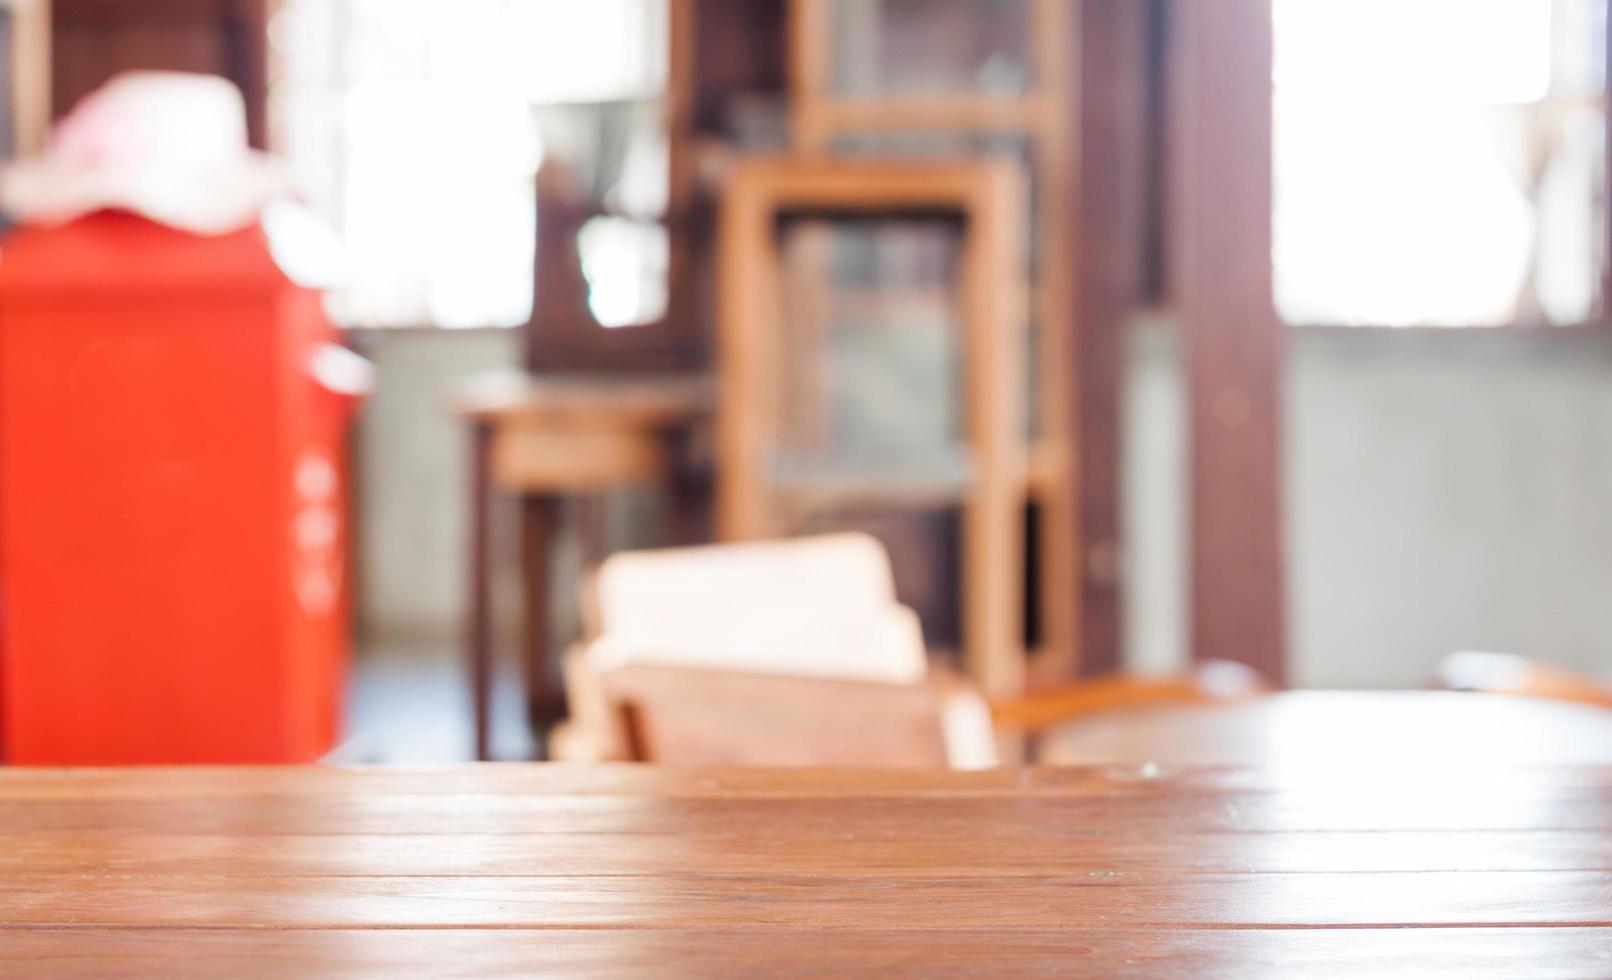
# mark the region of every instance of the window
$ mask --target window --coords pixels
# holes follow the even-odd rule
[[[1606,254],[1605,133],[1606,0],[1274,0],[1273,210],[1274,299],[1282,318],[1292,323],[1391,326],[1463,326],[1580,323],[1600,315]]]
[[[576,170],[601,217],[585,226],[578,242],[594,315],[606,327],[653,321],[664,307],[667,248],[663,218],[668,179],[661,103],[666,76],[667,0],[286,0],[270,28],[277,75],[271,90],[277,142],[315,206],[347,243],[350,277],[330,298],[332,313],[340,322],[363,326],[431,325],[454,327],[521,324],[532,310],[534,172],[545,159],[563,159]]]

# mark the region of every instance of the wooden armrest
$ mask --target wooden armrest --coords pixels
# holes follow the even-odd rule
[[[1551,699],[1612,708],[1612,686],[1596,677],[1512,654],[1468,651],[1450,654],[1440,663],[1438,674],[1441,685],[1448,689]]]
[[[992,721],[1001,728],[1035,732],[1087,715],[1114,710],[1158,706],[1207,704],[1238,700],[1272,691],[1271,686],[1256,672],[1242,664],[1229,661],[1209,661],[1188,674],[1163,677],[1142,677],[1124,674],[1110,675],[991,704]]]

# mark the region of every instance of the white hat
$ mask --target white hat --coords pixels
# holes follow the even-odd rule
[[[132,211],[165,225],[201,234],[221,234],[242,228],[258,218],[265,204],[289,188],[285,172],[275,159],[248,148],[244,100],[234,85],[222,77],[174,72],[134,72],[117,76],[81,100],[55,127],[45,152],[39,157],[17,161],[0,171],[0,208],[22,222],[58,223],[109,207]]]

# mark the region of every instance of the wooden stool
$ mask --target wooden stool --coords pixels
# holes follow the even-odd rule
[[[492,628],[490,496],[493,490],[520,495],[522,502],[523,603],[525,607],[523,669],[529,712],[533,720],[560,713],[562,694],[548,684],[550,656],[548,608],[550,544],[566,498],[592,499],[603,491],[633,485],[664,487],[670,498],[668,512],[674,528],[690,524],[697,501],[691,491],[684,447],[695,424],[709,412],[709,385],[700,378],[627,379],[604,377],[535,378],[519,373],[501,372],[474,380],[459,394],[454,411],[471,426],[469,601],[466,641],[473,689],[476,757],[488,760],[493,647]]]

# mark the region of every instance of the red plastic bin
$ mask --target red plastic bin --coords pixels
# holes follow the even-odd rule
[[[276,265],[261,227],[210,239],[172,230],[131,215],[102,212],[60,227],[20,229],[0,243],[0,755],[11,764],[65,764],[302,762],[318,758],[336,743],[348,653],[344,441],[354,401],[315,381],[314,361],[336,338],[316,291],[295,285]]]

